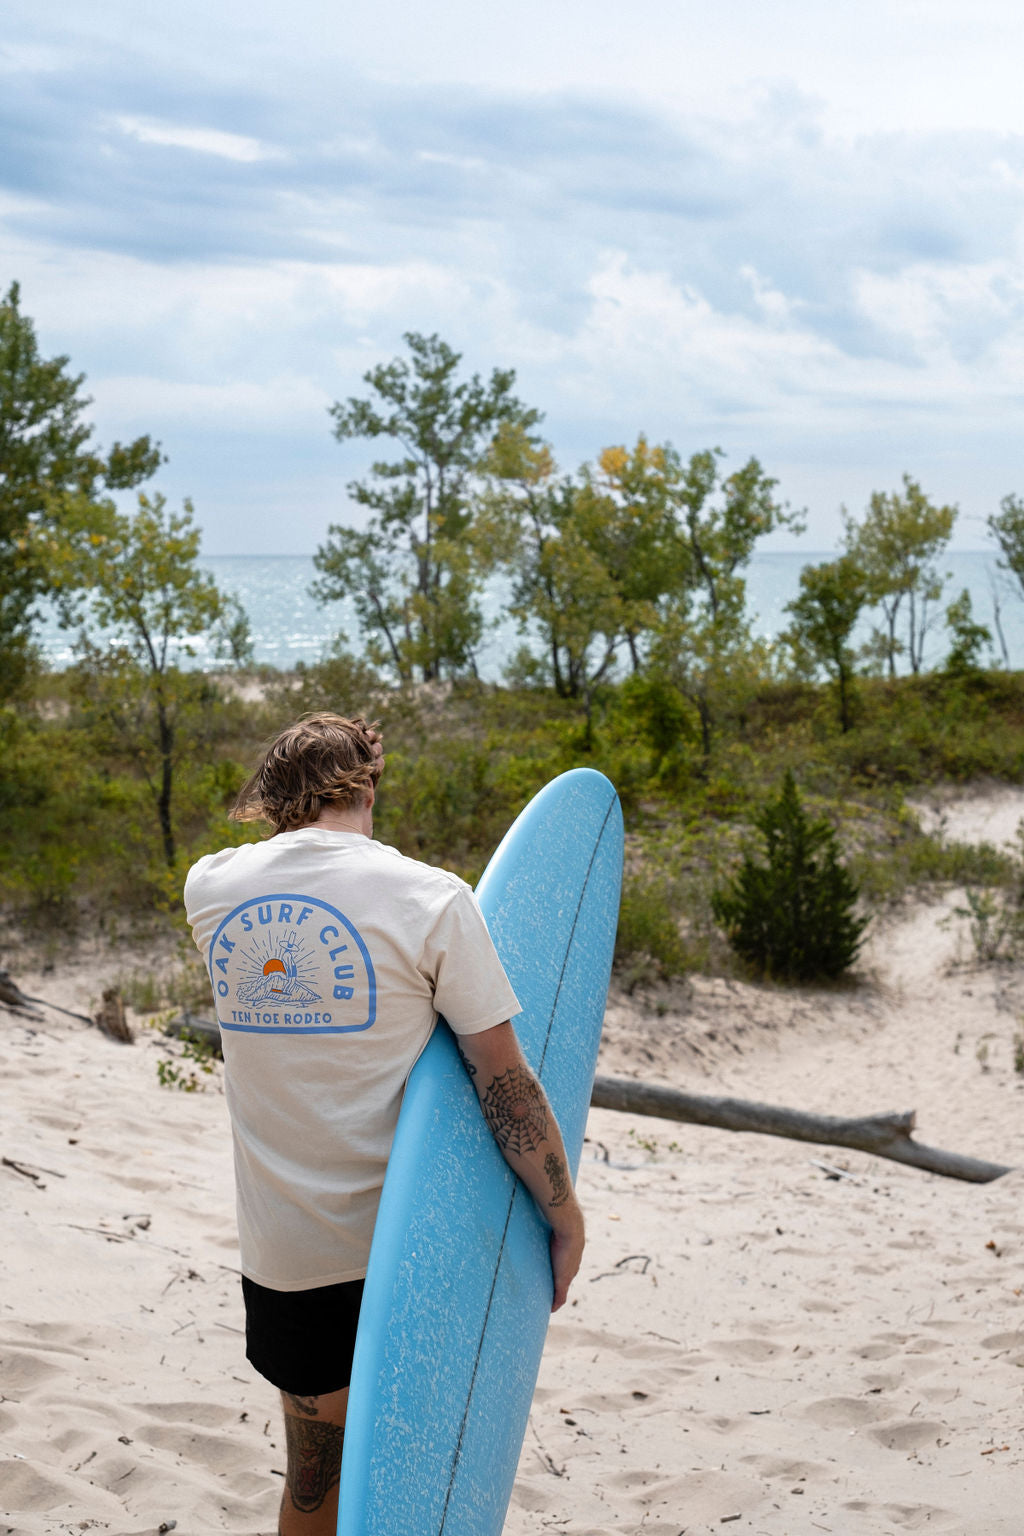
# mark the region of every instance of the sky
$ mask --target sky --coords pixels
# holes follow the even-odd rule
[[[345,491],[381,453],[380,444],[335,442],[328,413],[332,402],[366,394],[366,370],[403,353],[405,332],[438,333],[462,355],[465,374],[513,367],[520,399],[544,413],[543,432],[566,473],[611,444],[670,440],[683,455],[719,446],[729,470],[755,455],[808,525],[799,546],[827,551],[841,539],[841,507],[861,516],[872,490],[898,490],[906,472],[937,502],[958,504],[955,546],[985,547],[985,520],[1008,492],[1023,494],[1024,334],[1024,9],[1017,0],[699,0],[537,0],[350,3],[346,0],[178,0],[172,9],[119,0],[6,0],[0,43],[0,289],[15,279],[45,355],[66,354],[86,380],[99,445],[149,432],[168,456],[155,485],[176,505],[191,497],[206,553],[313,553],[332,524],[360,521]]]

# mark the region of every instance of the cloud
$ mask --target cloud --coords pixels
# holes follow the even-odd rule
[[[360,469],[358,445],[330,445],[323,404],[358,391],[366,368],[401,351],[404,330],[440,331],[476,369],[515,365],[523,396],[547,412],[547,427],[565,467],[642,429],[691,450],[714,443],[787,466],[798,500],[826,494],[835,506],[840,468],[878,463],[884,475],[939,459],[970,442],[1015,441],[1014,402],[1024,350],[1020,237],[1024,224],[1024,139],[1001,131],[835,134],[823,102],[784,82],[747,94],[740,111],[666,110],[661,96],[497,89],[357,69],[355,57],[290,40],[277,67],[250,67],[272,33],[245,44],[233,64],[213,48],[186,61],[183,45],[143,54],[110,34],[109,40],[19,41],[0,59],[0,279],[22,278],[25,309],[90,378],[106,441],[131,420],[189,459],[189,484],[202,507],[202,476],[226,498],[221,445],[250,431],[287,453],[297,485],[326,443],[340,482]],[[264,491],[244,484],[246,456],[238,447],[232,508]],[[310,497],[309,529],[322,514],[323,490]],[[268,475],[266,453],[248,455]]]
[[[264,160],[284,158],[281,151],[266,147],[255,138],[215,129],[185,126],[121,114],[114,117],[114,123],[121,131],[142,143],[176,147],[241,163],[251,163]]]

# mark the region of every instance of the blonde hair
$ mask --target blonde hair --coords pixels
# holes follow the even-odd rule
[[[383,758],[376,754],[369,732],[377,729],[359,717],[351,719],[329,713],[310,714],[281,732],[266,751],[262,762],[241,790],[229,818],[240,821],[268,820],[277,833],[313,824],[327,805],[345,809],[361,803],[376,786],[383,771]]]

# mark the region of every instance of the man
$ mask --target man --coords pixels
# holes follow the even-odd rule
[[[511,1169],[524,1181],[550,1227],[555,1310],[561,1306],[582,1259],[583,1219],[571,1185],[562,1138],[539,1083],[522,1056],[509,1018],[520,1011],[469,886],[447,871],[413,861],[373,840],[372,810],[384,764],[381,737],[362,720],[319,713],[282,731],[241,793],[232,816],[243,821],[265,818],[274,829],[271,838],[200,858],[185,882],[185,905],[197,946],[207,959],[222,1033],[227,1099],[232,1121],[248,1359],[283,1395],[288,1463],[278,1536],[330,1536],[334,1534],[351,1361],[363,1282],[379,1197],[406,1079],[442,1012],[454,1031],[488,1124]],[[514,1126],[526,1115],[544,1134],[535,1149],[520,1152]]]

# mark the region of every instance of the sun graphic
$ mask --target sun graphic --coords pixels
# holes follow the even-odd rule
[[[263,974],[266,978],[279,975],[283,977],[287,974],[285,964],[278,958],[272,958],[265,963],[263,967]],[[280,988],[272,985],[270,989],[272,993],[279,992]]]

